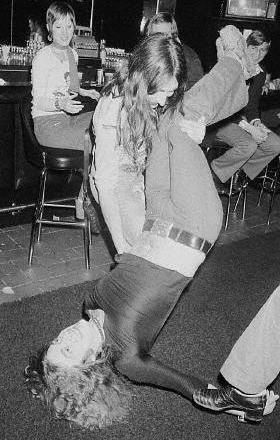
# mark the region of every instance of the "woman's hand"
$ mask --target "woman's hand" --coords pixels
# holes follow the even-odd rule
[[[270,89],[270,82],[267,82],[263,85],[262,90],[262,95],[267,95],[269,93]]]
[[[259,144],[263,142],[267,139],[268,133],[263,127],[259,126],[253,126],[253,124],[250,132],[253,138],[257,144]]]
[[[93,89],[84,89],[80,88],[80,95],[83,96],[90,97],[90,98],[98,101],[100,97],[100,93],[97,90]]]
[[[80,101],[77,101],[73,100],[77,97],[78,93],[72,93],[72,92],[66,96],[62,96],[58,98],[58,108],[66,112],[66,113],[75,114],[79,113],[82,110],[84,106]]]
[[[179,126],[182,131],[188,134],[188,136],[196,142],[196,143],[201,144],[205,136],[206,126],[204,117],[201,117],[198,121],[194,121],[190,120],[182,119],[179,122]]]

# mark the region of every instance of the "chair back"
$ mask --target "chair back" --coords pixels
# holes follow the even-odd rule
[[[31,113],[32,97],[31,92],[21,101],[20,106],[20,113],[22,124],[22,132],[24,148],[26,158],[28,162],[37,167],[41,169],[44,165],[43,154],[39,144],[34,133],[34,128],[33,121]]]

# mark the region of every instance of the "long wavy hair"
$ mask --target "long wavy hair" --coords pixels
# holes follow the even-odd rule
[[[118,126],[118,143],[126,150],[137,170],[142,171],[145,166],[142,158],[148,156],[152,148],[152,138],[157,127],[158,118],[158,114],[152,107],[149,101],[148,96],[159,91],[164,84],[170,79],[175,78],[178,82],[178,88],[168,100],[166,105],[163,111],[169,111],[171,117],[176,109],[180,110],[184,93],[186,89],[186,67],[184,54],[181,45],[173,38],[159,33],[144,38],[135,48],[129,60],[128,64],[124,65],[115,75],[110,83],[104,87],[102,94],[107,95],[114,93],[123,97]],[[121,118],[121,113],[126,116]]]
[[[52,364],[46,360],[46,353],[49,347],[42,348],[36,356],[30,357],[29,364],[26,368],[24,374],[27,387],[32,396],[37,398],[44,402],[49,408],[53,416],[59,419],[64,419],[73,422],[81,427],[92,430],[96,428],[103,428],[109,426],[115,422],[125,422],[128,413],[132,395],[124,378],[117,373],[112,364],[112,353],[108,347],[105,348],[99,358],[93,363],[86,363],[81,367],[63,368]]]

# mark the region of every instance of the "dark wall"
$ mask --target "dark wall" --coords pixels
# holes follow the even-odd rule
[[[212,67],[216,60],[215,41],[217,37],[217,30],[212,18],[214,7],[213,9],[214,0],[177,0],[176,13],[176,20],[178,25],[180,40],[194,48],[200,57],[205,69],[208,70]]]
[[[95,0],[94,6],[93,29],[98,41],[101,38],[105,39],[108,47],[119,47],[131,51],[140,37],[140,25],[142,18],[143,4],[143,0]]]

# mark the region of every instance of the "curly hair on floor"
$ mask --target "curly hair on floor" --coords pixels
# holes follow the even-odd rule
[[[52,413],[56,418],[65,419],[74,422],[83,428],[92,430],[96,428],[103,428],[108,426],[115,422],[125,422],[129,409],[132,396],[125,378],[119,375],[112,365],[112,355],[110,348],[106,347],[99,358],[93,363],[86,363],[78,367],[64,368],[53,365],[45,359],[45,357],[48,347],[44,347],[37,355],[30,358],[29,363],[24,372],[26,380],[27,387],[34,397],[38,398],[48,405]]]

